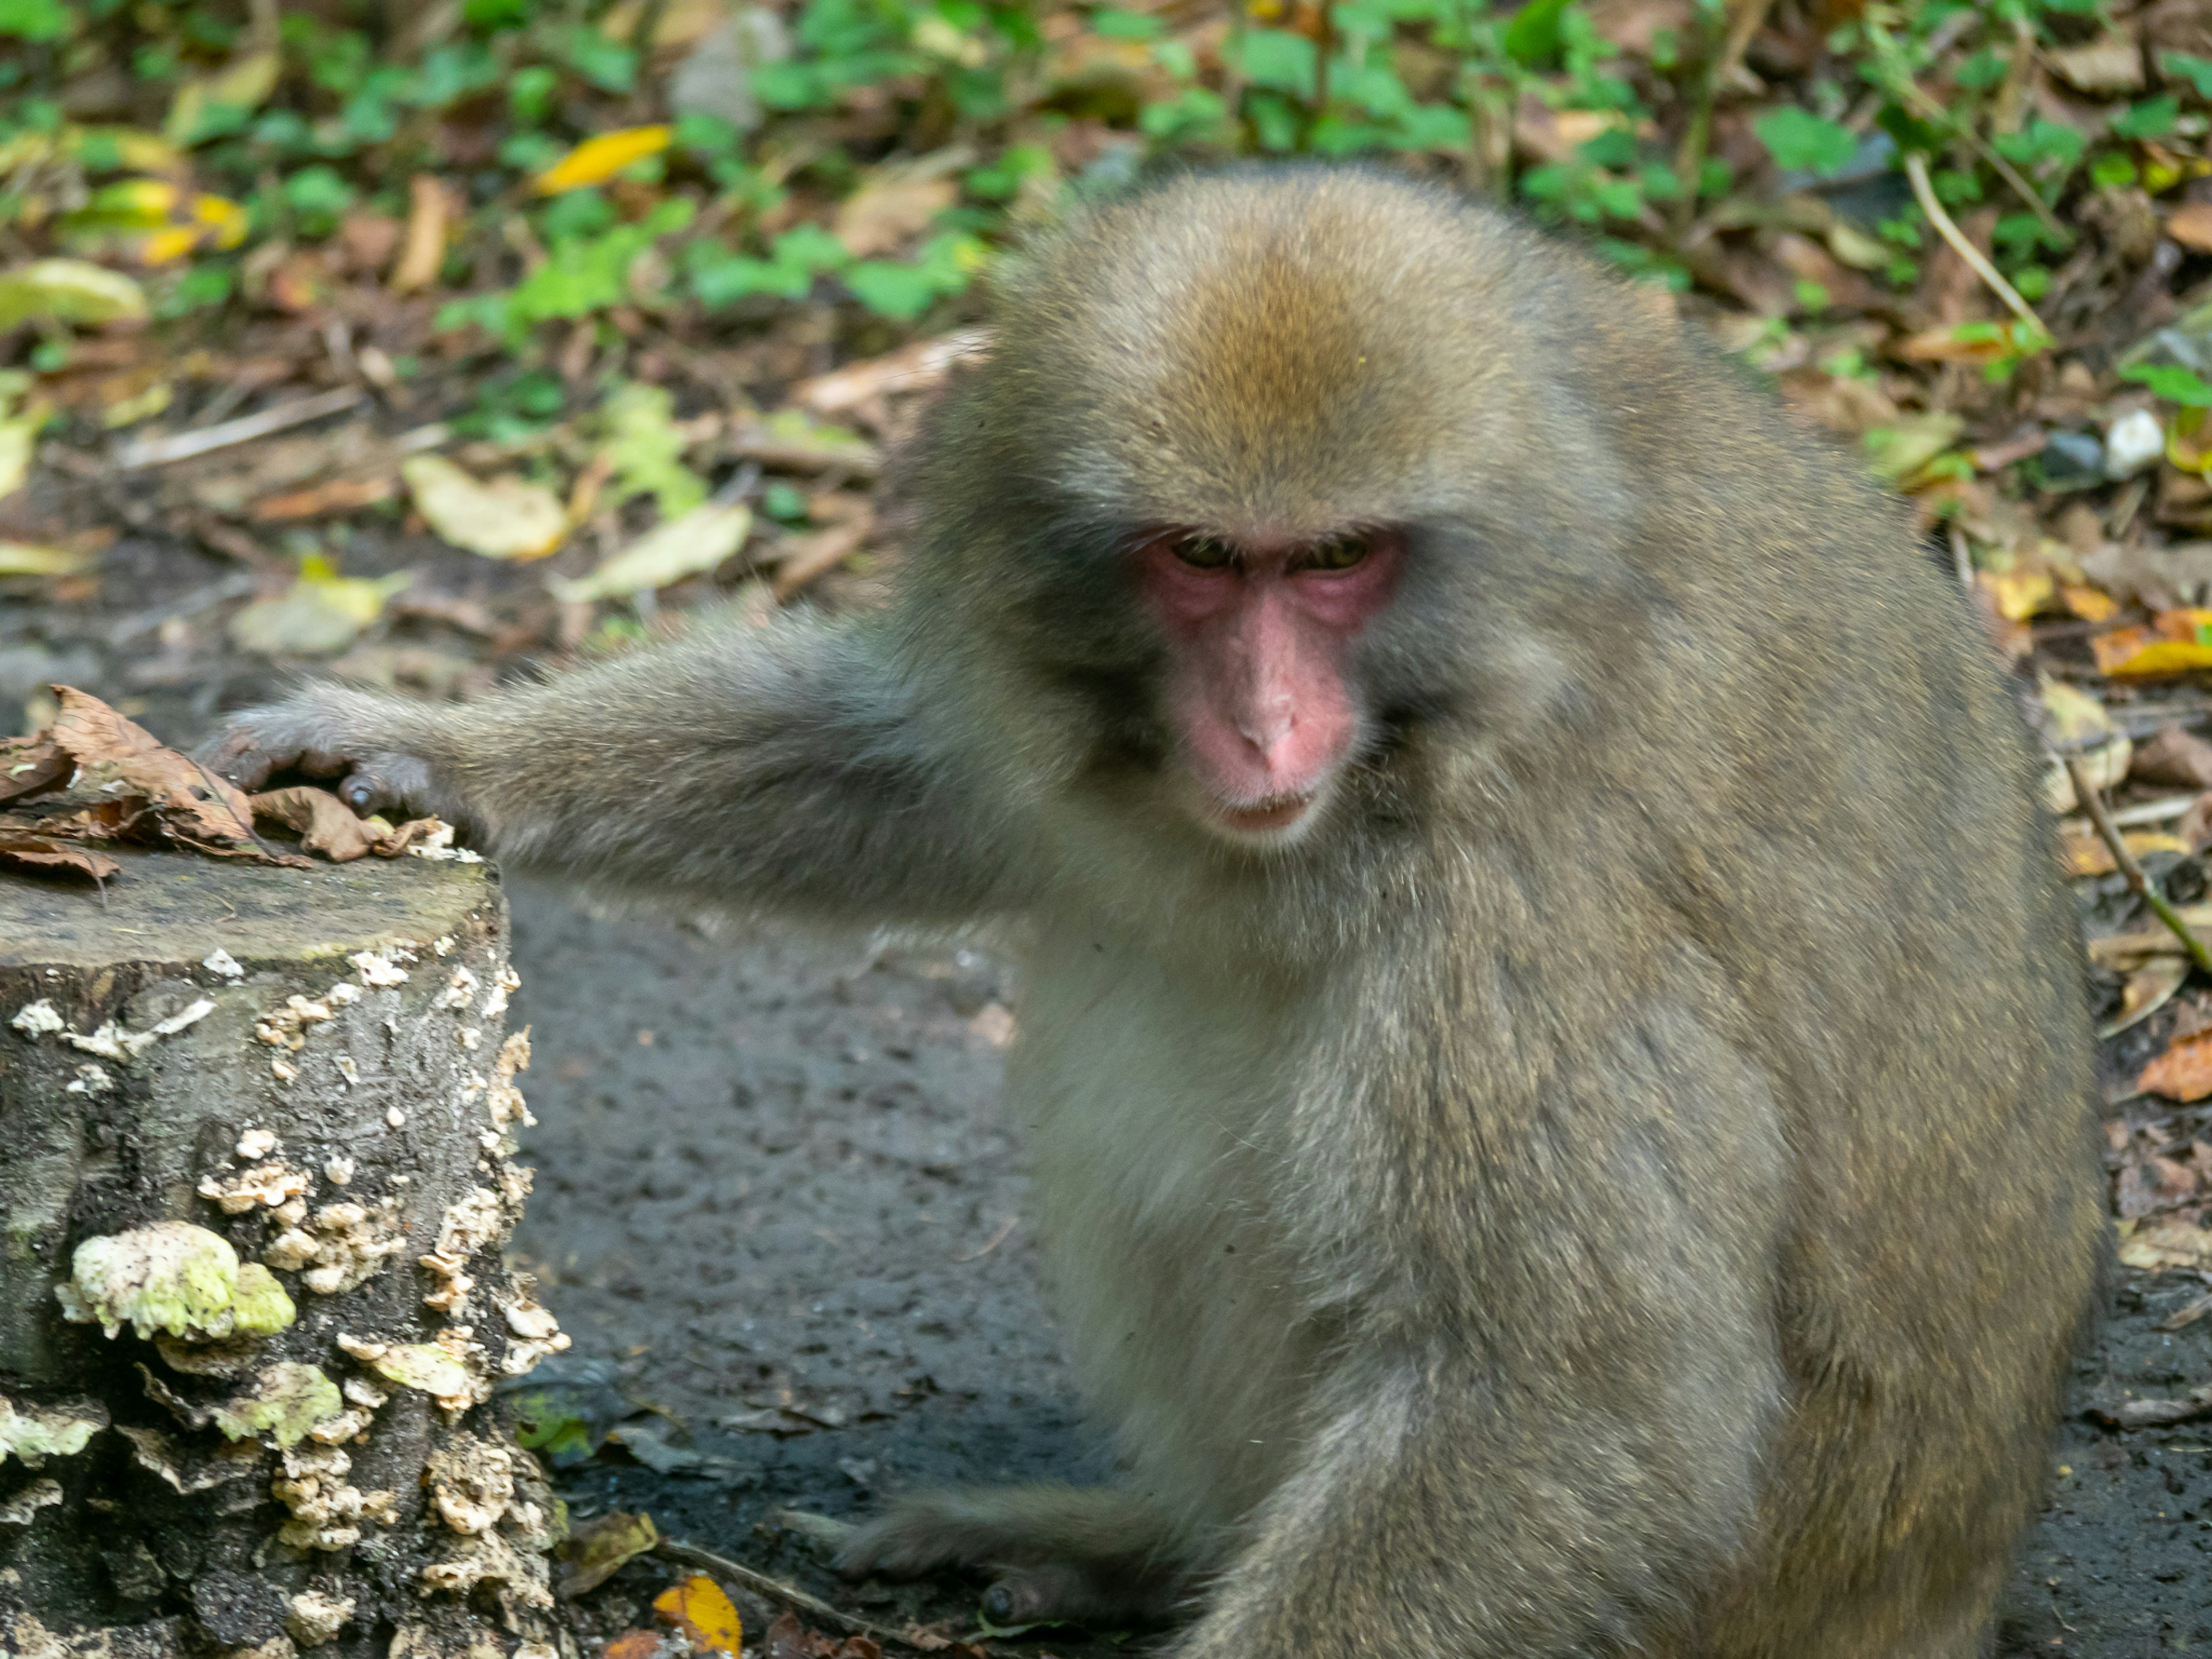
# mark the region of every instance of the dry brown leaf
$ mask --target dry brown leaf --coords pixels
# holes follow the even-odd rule
[[[46,733],[0,739],[0,802],[37,793],[67,778],[74,764]]]
[[[2166,234],[2173,240],[2197,252],[2212,253],[2212,203],[2190,202],[2176,207],[2167,216],[2165,227]]]
[[[2212,1029],[2181,1036],[2146,1066],[2137,1080],[2137,1088],[2187,1103],[2212,1096]]]
[[[2188,1219],[2175,1216],[2160,1216],[2133,1223],[2122,1222],[2118,1258],[2124,1265],[2151,1272],[2173,1268],[2203,1270],[2212,1269],[2212,1231],[2197,1226]]]
[[[283,855],[270,855],[255,843],[246,796],[229,782],[165,745],[102,702],[72,687],[57,685],[62,707],[49,734],[55,744],[76,762],[80,772],[76,785],[88,791],[119,785],[119,793],[143,795],[152,805],[165,832],[172,838],[208,851],[283,861]]]
[[[120,866],[112,858],[10,822],[0,821],[0,864],[28,870],[75,872],[100,882],[118,873]]]
[[[651,1659],[661,1650],[665,1640],[659,1633],[642,1629],[631,1629],[610,1640],[605,1650],[605,1659]]]
[[[2130,776],[2138,781],[2200,790],[2212,789],[2212,743],[2171,722],[2136,746],[2130,762]]]
[[[410,182],[410,210],[398,258],[386,282],[394,292],[406,293],[431,285],[438,277],[445,253],[451,216],[451,201],[442,184],[431,174],[416,174]]]
[[[833,228],[836,237],[856,259],[894,252],[926,228],[933,219],[957,202],[960,188],[956,179],[935,170],[924,171],[927,162],[896,168],[881,169],[840,205]]]
[[[258,522],[281,522],[346,513],[392,498],[398,491],[398,480],[389,477],[365,478],[337,478],[309,488],[267,497],[253,504],[250,516]]]
[[[2128,1030],[2165,1006],[2185,982],[2191,965],[2185,958],[2177,957],[2150,961],[2130,975],[2124,986],[2122,1005],[2114,1019],[2100,1029],[2098,1036],[2105,1040]]]
[[[410,820],[395,827],[382,817],[358,817],[336,794],[312,786],[296,786],[254,794],[249,800],[255,816],[272,819],[299,833],[305,848],[323,853],[334,862],[349,861],[371,854],[385,857],[398,856],[414,842],[444,827],[435,817]]]

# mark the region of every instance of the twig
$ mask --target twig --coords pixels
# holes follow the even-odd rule
[[[726,1557],[681,1541],[663,1538],[654,1547],[655,1553],[673,1561],[728,1578],[757,1595],[797,1610],[843,1634],[861,1636],[915,1651],[928,1651],[923,1645],[896,1632],[843,1611],[796,1586],[788,1584]]]
[[[1929,176],[1927,157],[1923,153],[1913,152],[1905,156],[1905,168],[1916,198],[1936,232],[2020,319],[2040,337],[2049,333],[2039,317],[1987,258],[1964,234],[1936,198]]]
[[[2150,908],[2162,924],[2180,940],[2192,965],[2199,971],[2212,976],[2212,951],[2192,932],[2172,905],[2154,890],[2115,824],[2100,793],[2091,784],[2075,757],[2060,757],[2079,799],[2124,878],[2128,887]]]
[[[874,526],[872,514],[792,540],[777,567],[772,583],[774,596],[779,601],[787,599],[842,562],[864,543]]]
[[[117,452],[114,463],[118,470],[127,471],[166,465],[263,437],[352,409],[368,396],[361,388],[350,386],[283,404],[252,415],[200,429],[127,444]]]
[[[1741,65],[1751,42],[1757,35],[1771,9],[1772,0],[1739,0],[1721,55],[1712,71],[1714,84],[1732,77]]]

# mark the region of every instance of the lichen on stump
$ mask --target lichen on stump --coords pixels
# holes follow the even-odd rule
[[[566,1341],[499,1257],[530,1183],[512,1158],[527,1036],[508,1036],[505,909],[484,865],[413,857],[295,871],[171,854],[125,854],[103,899],[88,887],[0,875],[0,1652],[45,1659],[323,1654],[413,1659],[548,1659],[571,1648],[551,1619],[545,1562],[557,1511],[533,1459],[513,1448],[487,1406],[495,1385]]]

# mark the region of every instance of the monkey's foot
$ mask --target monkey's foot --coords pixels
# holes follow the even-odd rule
[[[1171,1531],[1161,1512],[1131,1493],[1107,1489],[1035,1487],[951,1491],[915,1495],[896,1502],[887,1515],[856,1530],[840,1551],[835,1565],[843,1576],[908,1578],[952,1570],[994,1574],[982,1605],[996,1625],[1069,1622],[1106,1629],[1160,1623],[1172,1616],[1188,1588],[1189,1574],[1170,1554]]]

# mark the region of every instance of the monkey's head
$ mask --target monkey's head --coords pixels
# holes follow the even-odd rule
[[[1379,816],[1419,780],[1423,732],[1441,724],[1493,732],[1569,686],[1571,642],[1552,616],[1616,582],[1627,494],[1589,389],[1574,385],[1583,348],[1561,341],[1572,298],[1547,290],[1598,280],[1502,219],[1380,172],[1310,168],[1189,176],[1085,213],[1025,250],[1002,288],[993,352],[937,409],[919,448],[920,584],[939,586],[1008,677],[1001,703],[1030,751],[1072,757],[1067,765],[1154,780],[1143,797],[1249,853],[1284,854]]]

